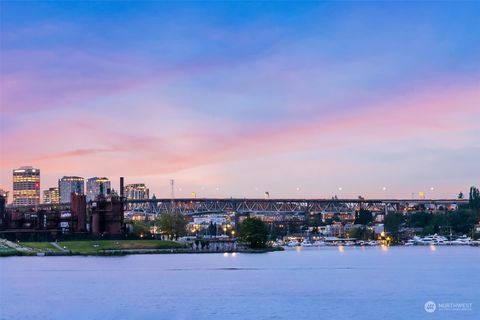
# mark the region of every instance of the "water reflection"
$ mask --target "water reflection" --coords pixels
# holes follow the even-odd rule
[[[133,255],[117,257],[12,257],[0,259],[0,319],[18,320],[29,319],[75,320],[92,319],[156,319],[160,318],[209,320],[223,311],[231,320],[256,319],[379,319],[379,314],[390,315],[398,314],[401,319],[425,319],[424,302],[428,299],[465,302],[480,305],[478,290],[480,255],[477,247],[436,246],[433,254],[428,246],[365,247],[360,250],[352,246],[326,247],[319,248],[301,248],[263,254],[238,253]],[[435,312],[444,320],[480,319],[480,314],[474,306],[473,312]],[[395,291],[395,299],[391,299],[392,285]],[[373,301],[378,301],[375,307],[371,307]],[[138,294],[139,282],[142,294]],[[36,301],[29,304],[24,301]]]

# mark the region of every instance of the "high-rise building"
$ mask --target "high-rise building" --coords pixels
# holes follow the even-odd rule
[[[111,183],[109,179],[105,177],[94,177],[88,179],[86,185],[86,200],[89,201],[94,201],[98,195],[103,194],[103,195],[107,195],[107,191],[111,189]]]
[[[124,191],[124,196],[125,196],[127,200],[145,199],[149,199],[149,190],[144,183],[138,183],[136,184],[129,184],[125,186]]]
[[[69,203],[71,200],[71,193],[80,194],[84,194],[84,178],[76,176],[65,176],[59,180],[60,203]]]
[[[25,166],[18,169],[13,169],[13,205],[38,205],[40,202],[40,170],[34,168],[30,166]]]
[[[46,204],[59,204],[60,202],[60,195],[59,188],[57,187],[53,187],[46,190],[44,190],[43,193],[43,203]]]

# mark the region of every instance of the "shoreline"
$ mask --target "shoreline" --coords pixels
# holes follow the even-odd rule
[[[96,253],[82,253],[60,252],[29,252],[13,251],[1,253],[0,258],[17,256],[30,257],[44,257],[67,256],[97,256],[101,257],[116,256],[139,255],[171,254],[208,254],[231,253],[243,253],[256,254],[285,251],[285,248],[268,248],[264,249],[249,249],[241,250],[209,251],[206,250],[202,251],[186,249],[185,250],[179,249],[155,249],[121,250],[108,250]]]
[[[86,241],[46,242],[13,242],[2,239],[0,245],[0,257],[17,256],[120,256],[138,254],[194,254],[217,253],[264,253],[285,250],[281,247],[269,247],[257,249],[247,248],[240,246],[240,248],[231,248],[207,247],[200,249],[194,249],[186,244],[173,241],[153,240],[106,240]]]
[[[298,247],[269,247],[261,249],[222,250],[194,250],[186,248],[154,249],[112,249],[100,250],[95,253],[83,253],[62,251],[64,252],[44,251],[45,252],[11,250],[7,252],[0,252],[0,258],[11,257],[45,257],[68,256],[99,257],[138,255],[174,254],[224,254],[239,253],[258,254],[274,252],[301,250],[309,250],[323,248],[337,248],[340,246],[307,247],[296,246]],[[391,248],[418,248],[435,246],[435,248],[440,247],[446,247],[450,248],[455,247],[480,247],[473,245],[444,245],[440,246],[436,245],[417,245],[413,246],[397,245],[390,245]],[[383,246],[342,246],[345,248],[373,248],[377,247],[380,248]]]

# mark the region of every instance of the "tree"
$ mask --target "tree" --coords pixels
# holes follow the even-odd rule
[[[431,222],[433,218],[433,214],[427,212],[421,211],[422,212],[417,212],[410,215],[409,214],[408,220],[407,222],[409,227],[420,228],[424,228],[431,223]]]
[[[208,235],[213,236],[217,236],[217,225],[216,223],[210,222],[209,227],[208,225],[207,231]]]
[[[187,222],[183,215],[179,213],[171,213],[167,214],[162,214],[158,221],[161,231],[168,235],[169,239],[179,239],[177,238],[186,234],[186,228]]]
[[[145,222],[139,221],[135,221],[133,224],[133,228],[132,232],[137,236],[139,237],[143,237],[150,233],[150,228]]]
[[[279,227],[273,223],[272,223],[270,227],[269,236],[270,240],[274,240],[273,241],[286,235],[286,231],[285,227]]]
[[[469,200],[469,205],[471,209],[476,211],[480,211],[480,192],[476,187],[472,186],[470,189]]]
[[[355,220],[355,224],[359,224],[366,225],[370,223],[373,219],[371,211],[363,209],[361,209],[356,216]]]
[[[268,229],[266,225],[262,220],[255,218],[247,218],[239,225],[239,237],[241,241],[246,243],[252,248],[265,248],[268,237]]]
[[[448,224],[452,229],[456,233],[464,234],[468,234],[472,230],[473,226],[479,221],[480,217],[480,213],[473,210],[458,210],[453,212],[448,215]]]
[[[458,196],[458,199],[463,199],[464,197],[464,196],[463,192],[460,192]]]
[[[390,212],[392,213],[388,213],[385,217],[384,222],[385,231],[391,234],[394,238],[394,239],[398,239],[400,229],[401,225],[405,222],[405,218],[402,213],[396,212]]]
[[[321,226],[323,222],[322,221],[321,214],[316,214],[312,215],[308,215],[306,221],[308,226],[311,227],[316,227]]]
[[[363,226],[362,227],[351,229],[349,233],[349,237],[351,238],[355,238],[359,240],[368,240],[373,238],[373,232],[368,229],[367,227]]]

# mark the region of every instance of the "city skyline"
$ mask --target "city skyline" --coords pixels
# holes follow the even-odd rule
[[[2,2],[1,46],[0,188],[12,192],[12,169],[27,165],[41,169],[41,190],[55,187],[62,176],[108,177],[118,190],[118,178],[123,175],[128,183],[145,183],[156,197],[170,197],[170,179],[176,179],[176,196],[187,197],[194,191],[198,197],[262,197],[267,190],[272,197],[315,198],[363,196],[369,198],[395,197],[408,198],[421,191],[434,198],[451,198],[480,182],[478,163],[480,156],[480,27],[475,14],[480,8],[480,3],[385,3],[380,7],[372,3],[357,6],[351,3],[285,3],[280,7],[273,3],[136,3],[31,3],[27,8],[20,3]]]
[[[86,178],[78,176],[64,176],[58,179],[58,185],[54,187],[42,187],[41,182],[40,169],[29,166],[23,166],[17,169],[13,169],[13,183],[15,179],[17,172],[29,169],[37,172],[39,176],[36,188],[39,193],[37,195],[42,204],[55,203],[59,204],[69,202],[65,199],[68,198],[71,192],[61,190],[72,186],[66,185],[62,187],[62,183],[67,182],[80,182],[74,193],[86,195],[88,201],[92,201],[101,193],[105,195],[109,189],[113,191],[117,194],[120,189],[119,183],[117,188],[111,186],[116,186],[106,177],[97,177]],[[180,196],[176,198],[221,198],[219,186],[215,187],[215,191],[216,195],[211,195],[214,190],[206,190],[204,186],[200,188],[200,193],[193,191],[189,193],[180,186],[175,185],[175,180],[168,180],[170,194],[161,198],[169,198],[176,195]],[[148,187],[145,183],[139,182],[129,183],[124,186],[124,191],[126,199],[149,199],[153,197],[159,198],[153,193],[150,197],[150,192]],[[297,186],[294,190],[298,193],[290,199],[327,199],[331,198],[348,199],[354,199],[357,197],[351,196],[344,196],[344,188],[339,186],[333,196],[324,195],[313,197],[304,197],[302,188]],[[436,189],[434,185],[417,192],[412,192],[410,197],[404,197],[404,199],[441,199],[434,196]],[[257,194],[250,198],[263,198],[270,199],[270,191],[261,191],[257,186],[256,189]],[[468,198],[468,194],[462,190],[455,196],[444,197],[445,199]],[[384,186],[381,189],[383,193],[383,199],[394,198],[400,199],[401,197],[391,197],[387,196],[388,187]],[[7,203],[14,200],[9,198],[9,191],[0,189],[0,193],[7,199]],[[367,198],[362,195],[358,195],[358,198],[374,199],[374,197]],[[287,197],[273,196],[272,199],[289,198]],[[51,197],[58,198],[57,201],[52,201]],[[64,200],[60,200],[62,194]],[[14,182],[12,191],[15,187]],[[238,197],[229,196],[235,198],[242,198]]]

